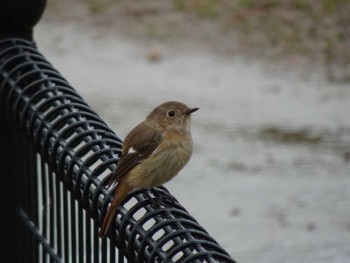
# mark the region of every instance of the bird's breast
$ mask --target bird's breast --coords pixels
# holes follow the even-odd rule
[[[159,186],[169,181],[184,167],[191,157],[192,151],[192,140],[189,134],[184,135],[172,134],[171,133],[165,135],[161,143],[148,158],[144,160],[130,172],[128,181],[131,186],[137,188],[149,188]]]

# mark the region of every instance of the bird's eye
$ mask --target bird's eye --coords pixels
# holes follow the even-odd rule
[[[170,110],[167,112],[167,116],[171,118],[174,118],[176,116],[176,112],[172,110]]]

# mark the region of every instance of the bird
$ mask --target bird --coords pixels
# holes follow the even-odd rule
[[[200,108],[191,108],[179,101],[167,101],[154,108],[143,121],[130,131],[125,138],[122,147],[121,157],[117,163],[116,167],[108,181],[106,186],[116,185],[111,202],[104,217],[99,233],[99,238],[106,236],[116,214],[118,207],[126,197],[131,190],[136,189],[148,189],[163,185],[177,175],[180,171],[188,162],[192,154],[193,146],[191,131],[191,114]]]

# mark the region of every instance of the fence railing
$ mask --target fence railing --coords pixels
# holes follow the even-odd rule
[[[8,188],[11,217],[11,240],[14,240],[18,252],[12,258],[11,262],[183,262],[235,262],[228,254],[164,187],[160,187],[148,190],[136,190],[132,192],[118,210],[115,223],[107,238],[98,238],[99,227],[113,194],[104,184],[110,174],[114,169],[119,157],[122,142],[117,136],[38,50],[33,42],[19,38],[4,38],[0,43],[0,149],[3,166],[6,172],[6,179],[4,187]]]

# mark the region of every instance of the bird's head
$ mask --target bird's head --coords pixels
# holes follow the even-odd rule
[[[191,114],[200,108],[190,108],[182,102],[174,101],[168,101],[158,106],[148,115],[146,120],[154,125],[160,125],[163,129],[190,130],[190,119]]]

